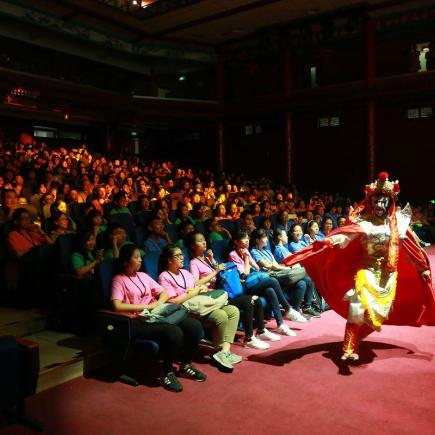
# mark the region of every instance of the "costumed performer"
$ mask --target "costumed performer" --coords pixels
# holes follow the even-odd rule
[[[429,260],[409,226],[412,212],[409,204],[401,210],[396,210],[395,203],[400,190],[398,181],[389,181],[387,172],[382,172],[376,181],[366,186],[365,191],[366,197],[349,215],[347,225],[331,232],[324,240],[315,242],[306,248],[284,259],[284,263],[290,266],[299,262],[303,264],[313,281],[332,309],[347,319],[343,348],[343,360],[359,360],[358,347],[361,341],[374,331],[380,331],[383,324],[416,326],[427,325],[435,325],[435,297],[432,284]]]

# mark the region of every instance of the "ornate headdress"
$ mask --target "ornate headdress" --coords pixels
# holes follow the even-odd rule
[[[400,188],[398,180],[394,181],[389,181],[389,176],[387,172],[381,172],[379,175],[377,180],[365,186],[365,193],[367,198],[375,194],[381,194],[390,197],[394,199],[397,197],[400,192]]]
[[[376,195],[382,195],[387,196],[391,199],[388,210],[388,214],[390,230],[390,235],[388,251],[388,256],[384,263],[384,267],[391,272],[397,271],[397,266],[399,254],[399,236],[397,224],[395,201],[400,191],[399,182],[397,181],[389,181],[389,176],[387,172],[381,172],[377,180],[365,186],[365,190],[366,198],[355,207],[349,214],[349,221],[353,223],[358,221],[360,219],[363,212],[370,213],[372,212],[371,196]]]

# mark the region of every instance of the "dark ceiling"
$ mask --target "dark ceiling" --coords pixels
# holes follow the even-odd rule
[[[374,13],[381,9],[389,13],[402,8],[417,7],[434,2],[402,0],[280,0],[64,0],[60,1],[54,0],[19,0],[20,5],[26,5],[31,9],[60,18],[67,24],[77,24],[89,26],[127,40],[135,42],[153,39],[214,46],[254,34],[262,28],[281,25],[285,23],[339,10],[361,7],[366,7]]]

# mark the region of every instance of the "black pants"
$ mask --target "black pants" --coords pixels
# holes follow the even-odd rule
[[[199,320],[188,317],[179,324],[175,325],[160,323],[146,323],[138,319],[135,324],[135,331],[136,337],[153,341],[157,343],[159,347],[159,354],[163,361],[162,367],[164,372],[166,373],[172,370],[174,360],[178,359],[183,363],[188,363],[192,361],[195,352],[201,339],[203,338],[204,334],[203,328]]]
[[[249,340],[253,335],[253,324],[254,316],[256,321],[256,326],[261,333],[265,328],[264,321],[264,314],[262,305],[261,300],[257,297],[253,304],[252,302],[252,296],[248,295],[241,295],[237,297],[229,300],[229,304],[236,306],[240,311],[240,317],[243,323],[245,331],[246,339]]]

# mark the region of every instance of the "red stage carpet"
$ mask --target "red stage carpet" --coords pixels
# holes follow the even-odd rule
[[[60,435],[124,435],[165,434],[169,435],[256,434],[365,434],[410,434],[427,435],[435,433],[435,328],[384,327],[382,333],[371,335],[361,347],[361,365],[347,368],[340,363],[340,350],[344,321],[332,312],[326,312],[323,317],[300,327],[294,324],[300,330],[296,338],[285,338],[271,346],[270,351],[262,352],[236,348],[247,359],[231,374],[223,374],[207,364],[198,364],[209,376],[209,380],[201,384],[183,379],[184,392],[177,394],[168,392],[159,387],[142,386],[135,388],[120,384],[80,378],[39,394],[27,402],[29,414],[45,423],[47,434]],[[30,430],[14,426],[0,431],[0,435],[11,434],[33,434]],[[431,248],[433,266],[435,249]]]

